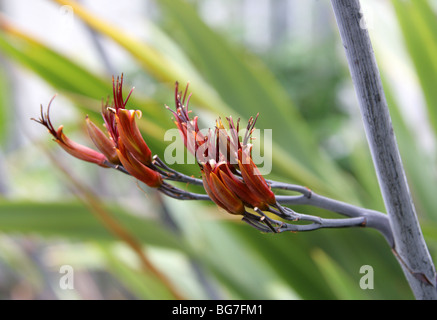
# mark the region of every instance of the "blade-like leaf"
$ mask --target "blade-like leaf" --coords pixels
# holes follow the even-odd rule
[[[33,233],[49,237],[61,237],[80,240],[93,241],[112,241],[116,240],[112,234],[104,228],[100,222],[91,214],[87,208],[77,203],[47,203],[25,202],[12,202],[0,201],[0,231],[9,234],[31,234]],[[145,244],[156,246],[161,246],[177,250],[182,250],[183,248],[180,242],[156,221],[145,219],[141,219],[125,213],[122,209],[117,208],[116,210],[111,210],[116,218],[140,241]]]
[[[433,171],[435,164],[432,158],[427,154],[424,151],[417,142],[413,132],[406,124],[400,112],[399,104],[394,96],[388,83],[385,83],[385,91],[390,110],[394,128],[396,132],[398,144],[405,167],[415,204],[420,215],[437,221],[437,216],[435,209],[437,205],[437,201],[434,190],[437,188],[437,178],[429,173]]]
[[[317,264],[320,271],[333,291],[336,293],[337,299],[346,300],[364,300],[369,298],[365,293],[365,291],[358,286],[356,282],[353,281],[341,267],[337,264],[322,250],[319,249],[312,252],[312,256],[314,260]]]
[[[10,100],[9,102],[10,94],[10,88],[9,81],[7,81],[7,75],[5,70],[1,64],[0,66],[0,148],[4,144],[6,139],[10,124],[9,118],[11,114],[10,109],[11,111]]]
[[[14,60],[33,71],[55,88],[64,94],[68,95],[83,106],[88,110],[95,113],[100,112],[101,108],[101,101],[112,94],[112,87],[111,78],[104,79],[90,72],[83,67],[75,63],[64,56],[49,48],[42,43],[17,29],[2,18],[1,18],[0,28],[0,50]],[[131,101],[131,105],[142,110],[144,116],[140,122],[141,129],[152,139],[158,139],[161,143],[164,133],[162,126],[163,122],[167,126],[171,125],[170,117],[163,106],[159,106],[156,102],[139,100],[132,96]],[[36,116],[38,113],[38,106],[36,106]]]
[[[427,104],[427,108],[429,115],[429,119],[437,135],[437,92],[434,87],[437,82],[437,17],[427,0],[413,1],[406,1],[394,0],[392,1],[404,38],[405,44],[415,67]]]
[[[107,267],[110,272],[128,288],[129,288],[136,297],[140,299],[150,299],[163,300],[174,299],[174,297],[161,282],[159,282],[153,274],[144,271],[140,269],[135,269],[125,263],[108,248],[101,247],[107,261]]]

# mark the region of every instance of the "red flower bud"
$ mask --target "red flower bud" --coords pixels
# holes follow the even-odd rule
[[[141,162],[132,154],[131,154],[123,144],[120,137],[118,144],[117,154],[124,168],[134,177],[143,182],[150,187],[155,188],[161,186],[163,182],[161,175],[157,172],[148,167]]]
[[[175,117],[175,123],[179,131],[180,135],[184,142],[184,144],[188,151],[194,155],[196,155],[197,150],[205,141],[205,137],[200,131],[198,127],[198,118],[197,116],[192,119],[190,119],[188,107],[190,96],[187,97],[188,84],[182,97],[182,92],[178,92],[178,82],[176,82],[175,87],[175,97],[176,111],[173,110],[166,106],[173,114]]]
[[[104,164],[107,160],[105,155],[90,148],[82,145],[71,140],[63,133],[63,126],[60,126],[56,132],[55,141],[67,152],[71,155],[81,160],[93,163],[103,167],[108,167]]]
[[[143,138],[137,125],[135,121],[135,115],[136,113],[140,119],[142,113],[138,110],[119,109],[116,115],[116,122],[120,138],[122,143],[130,153],[135,156],[136,159],[145,165],[150,165],[152,161],[152,153]]]
[[[88,133],[95,145],[106,157],[108,161],[115,165],[120,164],[120,160],[118,158],[115,145],[113,141],[105,135],[103,131],[98,128],[87,116],[86,119]]]
[[[75,142],[69,139],[63,132],[63,128],[62,124],[56,131],[51,123],[50,116],[50,107],[53,100],[54,96],[48,104],[47,111],[44,115],[42,104],[41,107],[41,115],[40,119],[31,119],[43,125],[48,129],[49,133],[53,136],[55,141],[67,152],[71,155],[81,160],[93,163],[103,167],[107,167],[106,163],[108,160],[105,155],[88,147]]]
[[[250,155],[250,150],[248,146],[244,146],[243,148],[238,151],[239,160],[238,162],[240,171],[242,176],[245,183],[253,194],[259,199],[266,203],[271,205],[275,205],[276,203],[275,195],[274,194],[254,163]]]
[[[232,214],[244,214],[245,210],[243,202],[230,190],[226,186],[212,170],[211,166],[209,163],[203,167],[202,174],[203,184],[206,191],[210,198],[219,206],[227,211]]]
[[[224,163],[217,166],[217,171],[221,179],[228,189],[232,191],[236,195],[244,202],[246,206],[253,208],[257,207],[262,210],[267,210],[268,206],[265,201],[264,197],[261,198],[251,191],[246,183],[234,175],[227,164]]]

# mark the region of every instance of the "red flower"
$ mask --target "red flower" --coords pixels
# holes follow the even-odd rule
[[[55,140],[62,148],[75,157],[85,161],[92,162],[104,167],[117,167],[121,164],[124,167],[125,171],[151,187],[159,187],[163,183],[161,175],[152,168],[152,153],[143,138],[135,121],[135,114],[141,116],[140,110],[127,110],[126,106],[133,89],[129,93],[128,97],[124,100],[122,90],[123,76],[113,80],[113,102],[110,107],[107,102],[104,106],[102,102],[102,115],[109,137],[100,129],[86,116],[87,129],[90,137],[100,152],[81,145],[72,141],[65,136],[62,131],[62,125],[56,131],[50,122],[49,113],[51,101],[45,114],[44,115],[41,107],[41,119],[35,121],[44,125],[55,138]]]
[[[124,168],[134,177],[148,185],[149,187],[156,188],[161,186],[163,182],[160,174],[142,163],[131,153],[125,147],[120,138],[118,142],[117,154]]]
[[[103,131],[99,128],[90,120],[88,116],[86,117],[87,129],[88,133],[94,144],[105,156],[111,164],[117,165],[121,163],[117,155],[116,150],[115,144],[112,139],[108,138]]]
[[[182,92],[178,91],[179,84],[176,81],[175,88],[175,97],[176,111],[173,110],[166,106],[175,116],[175,123],[184,142],[185,147],[195,156],[197,150],[205,141],[205,137],[200,131],[198,125],[198,117],[196,116],[191,120],[188,113],[192,112],[188,110],[188,106],[191,95],[187,97],[187,93],[189,84],[187,84],[186,88],[182,97]]]
[[[48,129],[49,133],[53,136],[55,141],[67,152],[71,155],[81,160],[93,163],[106,168],[109,161],[105,155],[97,151],[85,146],[75,142],[69,139],[63,132],[63,128],[62,124],[56,131],[53,126],[50,119],[50,108],[54,98],[54,96],[49,103],[47,109],[47,111],[44,115],[42,104],[41,107],[41,115],[40,119],[31,119],[43,125]]]
[[[141,116],[141,111],[135,110],[119,109],[115,117],[117,126],[119,132],[120,140],[129,152],[145,165],[150,165],[152,161],[152,153],[148,146],[144,140],[137,125],[135,121],[135,114],[137,114],[139,119]]]
[[[234,198],[238,198],[243,205],[252,208],[258,208],[262,210],[266,210],[269,207],[262,197],[252,192],[246,183],[232,172],[228,164],[224,163],[224,162],[212,165],[210,161],[203,166],[202,171],[206,179],[204,179],[204,186],[207,191],[212,190],[214,197],[209,196],[218,204],[215,200],[218,200],[220,206],[225,208],[231,213],[236,213],[234,209],[229,211],[230,204],[235,207],[235,202]],[[216,188],[214,185],[220,185],[221,189],[221,192],[217,194],[213,193]],[[245,212],[240,210],[238,213],[242,214]]]
[[[213,202],[230,213],[235,214],[239,214],[243,215],[245,213],[245,209],[243,201],[233,192],[226,185],[221,178],[219,166],[213,167],[208,163],[203,166],[202,170],[202,174],[203,184],[206,191],[209,196]]]
[[[250,155],[250,147],[247,145],[238,150],[238,163],[241,174],[244,181],[248,188],[251,192],[254,197],[260,200],[264,203],[271,205],[275,205],[276,203],[275,194],[272,192],[270,187],[265,180],[254,163]]]
[[[228,118],[229,126],[229,134],[225,131],[221,120],[218,119],[214,137],[211,132],[207,138],[206,144],[208,149],[206,153],[208,156],[206,162],[199,162],[205,172],[211,171],[215,174],[228,190],[241,200],[245,206],[252,208],[258,208],[262,210],[267,210],[269,205],[276,205],[276,200],[274,194],[254,163],[251,157],[251,145],[247,143],[250,139],[250,135],[253,129],[254,122],[253,118],[250,119],[247,131],[242,143],[239,141],[238,132],[239,122],[236,127],[231,118]],[[212,181],[206,180],[207,183]],[[222,198],[221,202],[225,202]]]

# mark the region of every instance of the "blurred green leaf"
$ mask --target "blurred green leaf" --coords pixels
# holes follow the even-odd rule
[[[174,299],[174,297],[160,281],[152,274],[143,270],[133,268],[125,263],[108,248],[102,247],[108,266],[108,270],[129,289],[139,299],[148,299],[163,300]]]
[[[207,207],[200,210],[194,203],[186,202],[180,203],[172,199],[166,199],[167,208],[180,229],[181,235],[194,254],[197,261],[211,273],[225,289],[232,299],[289,299],[297,297],[293,289],[284,284],[279,274],[268,266],[268,262],[260,253],[254,243],[245,242],[240,229],[246,227],[240,222],[230,223],[220,221],[220,214],[217,216]],[[256,234],[260,235],[258,231],[250,229]],[[237,233],[233,228],[237,226]]]
[[[0,36],[0,50],[14,60],[33,71],[55,88],[61,91],[72,98],[82,106],[85,106],[87,110],[96,113],[101,111],[101,100],[112,94],[112,84],[109,76],[106,80],[88,71],[83,67],[44,45],[44,44],[15,28],[11,25],[3,21],[0,25],[1,29]],[[164,132],[162,124],[166,123],[167,126],[171,124],[169,113],[163,106],[158,106],[155,102],[151,101],[138,100],[133,96],[130,102],[136,107],[140,107],[143,112],[144,116],[139,123],[140,127],[148,136],[152,140],[159,140],[161,143]],[[37,108],[35,113],[38,114]]]
[[[422,222],[423,222],[421,227],[425,238],[428,240],[429,240],[433,241],[437,243],[437,223],[434,221],[423,220]],[[436,261],[437,257],[434,257],[434,261]]]
[[[0,201],[0,231],[4,233],[13,234],[37,234],[48,237],[61,237],[79,240],[94,241],[101,241],[105,242],[118,240],[106,229],[102,225],[87,208],[77,203],[48,203],[26,202],[14,202]],[[156,246],[160,246],[177,250],[184,250],[181,242],[157,223],[157,221],[135,217],[126,213],[120,208],[110,210],[114,215],[115,219],[119,220],[141,243]]]
[[[135,58],[139,61],[144,69],[154,77],[167,84],[173,87],[176,80],[183,84],[189,81],[196,82],[196,87],[200,94],[193,95],[193,100],[199,100],[204,107],[214,110],[216,107],[225,110],[229,109],[219,98],[213,89],[202,81],[198,74],[193,74],[194,70],[190,69],[188,73],[184,66],[177,63],[160,52],[155,48],[142,41],[133,37],[119,28],[89,12],[83,7],[77,3],[67,0],[53,0],[59,4],[71,6],[78,17],[79,17],[92,28],[101,34],[109,37],[125,49]]]
[[[427,108],[429,115],[429,119],[434,129],[434,131],[437,135],[437,92],[434,87],[437,82],[437,17],[428,0],[409,1],[392,0],[393,5],[404,37],[403,38],[419,78],[427,104]]]
[[[112,91],[109,83],[96,76],[89,72],[84,68],[80,67],[67,58],[49,49],[41,43],[16,29],[8,22],[2,21],[1,25],[0,40],[0,47],[3,52],[26,67],[30,68],[55,87],[64,91],[70,92],[99,100],[108,95]]]
[[[360,288],[358,284],[348,277],[347,273],[333,260],[322,250],[316,250],[312,252],[312,256],[314,260],[317,264],[320,271],[335,294],[337,299],[346,300],[364,300],[369,298],[365,293],[365,291]]]
[[[242,243],[249,246],[249,250],[255,253],[261,259],[265,260],[271,269],[275,271],[283,282],[283,284],[292,287],[302,299],[333,299],[335,296],[319,273],[316,265],[309,255],[311,245],[301,239],[301,237],[292,233],[280,235],[279,236],[262,234],[244,225],[232,226],[231,230],[240,235]]]
[[[390,112],[400,151],[406,171],[407,177],[413,197],[417,211],[420,217],[426,217],[437,221],[437,216],[435,209],[437,206],[437,201],[434,190],[437,188],[437,178],[430,173],[435,165],[432,157],[421,148],[412,131],[407,125],[400,112],[399,102],[393,94],[389,84],[384,80],[384,89],[390,110]]]
[[[7,137],[8,130],[10,129],[10,123],[9,119],[11,118],[11,114],[10,95],[11,90],[10,86],[10,82],[8,81],[6,71],[3,65],[0,64],[0,148],[4,144]]]

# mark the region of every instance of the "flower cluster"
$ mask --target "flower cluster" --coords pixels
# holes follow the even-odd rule
[[[123,99],[123,93],[122,89],[123,81],[123,75],[122,77],[113,80],[113,101],[111,105],[102,103],[102,115],[107,133],[106,134],[86,116],[86,121],[88,133],[98,151],[82,145],[71,140],[63,132],[63,126],[60,126],[57,130],[54,128],[50,119],[50,108],[53,98],[49,104],[45,114],[41,105],[41,115],[40,119],[33,119],[46,127],[55,140],[66,152],[79,159],[96,164],[103,167],[112,167],[117,168],[121,166],[130,174],[150,187],[157,188],[163,184],[163,180],[161,174],[154,169],[152,163],[152,153],[142,136],[136,122],[136,115],[139,119],[142,113],[138,110],[130,110],[125,108],[133,89],[130,92],[126,99]]]
[[[205,190],[211,199],[220,207],[232,214],[246,215],[246,207],[267,210],[270,205],[276,206],[275,196],[267,182],[260,173],[251,156],[251,149],[250,138],[258,116],[249,120],[244,137],[241,142],[239,136],[239,119],[236,125],[231,117],[227,118],[230,129],[226,131],[221,119],[216,120],[215,130],[211,130],[205,135],[199,129],[197,116],[190,120],[188,108],[187,88],[184,93],[178,91],[178,84],[176,84],[175,97],[176,110],[171,110],[175,117],[175,121],[187,149],[194,154],[200,167]]]

